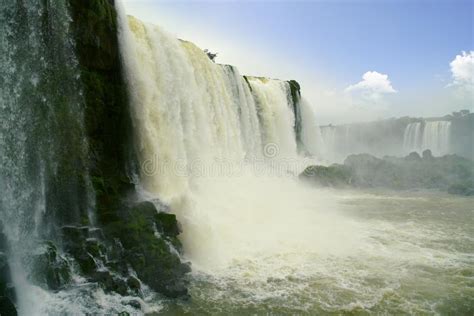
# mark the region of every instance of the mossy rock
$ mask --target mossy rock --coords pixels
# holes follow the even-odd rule
[[[32,261],[33,269],[30,274],[30,279],[36,284],[50,290],[56,291],[71,281],[71,273],[68,261],[58,253],[56,246],[51,242],[46,242],[39,247],[37,253],[33,254]]]
[[[17,315],[17,311],[15,306],[11,299],[7,297],[3,296],[0,296],[0,315],[5,316],[15,316]]]
[[[105,290],[109,292],[113,292],[117,293],[121,295],[126,295],[130,292],[126,281],[111,272],[107,270],[100,270],[102,271],[97,271],[92,275],[92,279],[97,282],[98,282],[101,287]]]
[[[106,228],[107,234],[113,238],[118,238],[124,249],[124,256],[123,260],[131,266],[136,272],[138,277],[145,283],[156,291],[171,297],[175,297],[187,295],[187,283],[184,279],[185,274],[190,271],[189,265],[182,263],[178,255],[170,249],[171,246],[177,247],[176,251],[180,251],[181,245],[177,237],[179,233],[179,228],[175,216],[171,214],[158,213],[154,204],[150,202],[142,202],[128,209],[124,220],[111,223]]]
[[[3,231],[3,225],[0,221],[0,315],[11,316],[17,316],[17,311],[15,306],[16,296],[15,288],[14,288],[11,277],[11,271],[8,260],[7,251],[9,250],[7,238]]]
[[[133,276],[129,276],[126,281],[128,286],[130,290],[135,292],[138,293],[141,291],[141,285],[140,280]]]

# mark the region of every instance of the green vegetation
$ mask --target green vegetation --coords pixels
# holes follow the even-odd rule
[[[428,149],[421,158],[417,153],[412,153],[404,158],[386,157],[380,159],[368,154],[351,155],[346,158],[343,165],[335,164],[329,167],[317,166],[309,166],[299,177],[322,186],[337,186],[349,185],[359,188],[382,188],[402,190],[415,189],[436,189],[454,194],[469,195],[474,195],[474,161],[454,155],[448,155],[441,157],[433,157]]]

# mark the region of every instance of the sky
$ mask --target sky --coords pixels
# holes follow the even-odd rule
[[[160,26],[177,37],[191,41],[200,47],[218,53],[217,62],[236,65],[242,74],[272,77],[286,80],[294,79],[301,83],[303,96],[311,103],[320,124],[353,122],[403,116],[440,116],[462,109],[474,110],[474,35],[474,0],[402,0],[244,1],[122,0],[127,13],[140,19]]]

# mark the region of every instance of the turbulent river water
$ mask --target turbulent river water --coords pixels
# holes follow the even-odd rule
[[[219,245],[205,243],[202,248],[221,247],[226,255],[226,262],[219,261],[207,250],[208,257],[197,260],[213,262],[194,267],[190,301],[167,306],[161,311],[167,314],[181,313],[196,314],[230,314],[241,315],[346,313],[353,314],[433,314],[472,315],[474,308],[474,199],[458,197],[431,192],[404,193],[336,191],[307,188],[293,197],[312,196],[313,200],[292,200],[282,205],[265,199],[254,207],[275,211],[271,216],[253,214],[250,208],[243,208],[237,217],[228,220],[222,217],[213,220],[221,222],[222,231],[215,232]],[[294,184],[289,182],[282,189],[288,193]],[[269,240],[279,235],[271,250]],[[236,192],[228,201],[241,198]]]

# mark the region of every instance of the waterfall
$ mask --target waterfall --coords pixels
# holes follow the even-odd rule
[[[78,66],[69,29],[70,22],[66,1],[12,1],[3,1],[0,7],[0,114],[0,218],[11,251],[6,250],[12,272],[13,281],[17,294],[19,312],[26,315],[41,313],[42,304],[35,297],[39,290],[31,285],[36,265],[34,258],[43,252],[43,240],[58,240],[57,226],[79,221],[84,217],[93,223],[93,198],[87,171],[87,145],[83,124],[83,106]]]
[[[431,150],[434,155],[444,155],[450,152],[450,135],[451,121],[425,121],[423,122],[416,122],[408,124],[404,131],[403,146],[405,153],[408,153],[414,151],[420,152],[427,149]]]
[[[341,162],[349,155],[353,154],[366,153],[381,157],[386,155],[395,156],[402,156],[414,151],[421,153],[424,149],[430,149],[435,156],[444,155],[453,151],[450,145],[451,121],[431,121],[425,120],[416,122],[406,123],[404,118],[399,119],[392,119],[363,123],[357,123],[334,126],[330,125],[320,127],[325,150],[323,156],[325,160],[336,162]]]
[[[142,168],[142,182],[146,190],[159,194],[162,199],[169,201],[184,196],[192,184],[192,176],[177,174],[181,171],[187,172],[196,165],[212,165],[215,161],[224,159],[231,162],[242,163],[245,159],[274,158],[277,153],[279,157],[296,158],[297,150],[295,131],[295,118],[291,101],[291,90],[288,82],[252,77],[242,77],[234,66],[214,64],[204,52],[192,43],[174,38],[156,26],[145,24],[131,16],[121,33],[122,51],[131,92],[133,119],[137,136],[139,156],[147,168]]]
[[[421,142],[421,122],[416,122],[412,123],[409,123],[405,129],[403,139],[403,147],[406,153],[409,153],[413,151],[418,151],[420,150]]]
[[[451,121],[427,121],[424,128],[421,146],[423,150],[430,149],[434,155],[443,155],[449,153],[450,137],[450,133]]]
[[[294,131],[295,121],[292,105],[290,102],[290,91],[289,84],[286,82],[261,78],[255,78],[249,77],[248,79],[257,105],[258,113],[260,120],[263,139],[263,144],[273,144],[277,146],[280,157],[289,158],[296,158],[297,150],[296,136]]]
[[[316,156],[319,160],[323,158],[325,153],[324,148],[324,140],[322,134],[321,128],[317,125],[315,116],[310,104],[303,98],[300,103],[301,115],[301,141],[304,148],[310,156]]]
[[[337,160],[336,155],[337,144],[336,141],[336,127],[332,126],[325,126],[320,128],[321,130],[321,134],[323,143],[324,153],[324,158],[331,161]]]
[[[182,240],[186,258],[192,261],[194,273],[203,272],[207,274],[224,273],[224,280],[236,270],[243,274],[250,258],[263,261],[259,269],[264,275],[279,269],[284,273],[288,270],[287,261],[278,259],[288,256],[296,249],[323,252],[340,251],[326,242],[316,242],[314,231],[333,225],[333,220],[344,227],[344,220],[308,206],[320,205],[323,210],[328,204],[327,198],[302,185],[288,164],[295,163],[303,170],[305,161],[298,154],[298,137],[308,148],[308,152],[317,150],[317,144],[311,142],[312,133],[316,127],[309,104],[300,104],[301,120],[297,119],[294,94],[288,82],[257,77],[241,76],[235,67],[213,63],[195,44],[174,38],[156,26],[143,23],[132,17],[126,18],[122,13],[121,20],[120,42],[130,92],[133,120],[141,163],[141,182],[146,194],[158,197],[169,205],[183,226]],[[350,245],[347,229],[337,233],[335,237],[348,240],[341,245]]]

